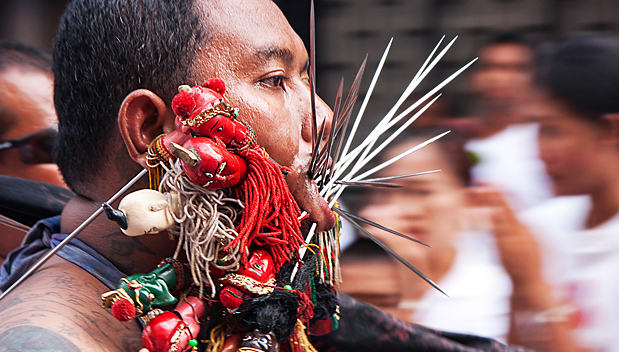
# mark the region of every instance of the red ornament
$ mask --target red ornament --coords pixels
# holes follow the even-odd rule
[[[291,169],[281,167],[269,158],[267,153],[257,145],[255,133],[249,126],[237,120],[238,112],[222,97],[226,86],[220,79],[210,79],[201,86],[182,86],[181,95],[191,96],[195,102],[195,107],[191,112],[181,109],[184,115],[177,114],[175,131],[165,136],[158,151],[161,160],[167,161],[169,157],[169,145],[173,142],[187,149],[191,149],[190,153],[171,153],[183,160],[183,169],[193,182],[208,189],[232,188],[232,195],[243,202],[245,207],[237,228],[238,236],[225,247],[224,252],[235,246],[241,254],[241,264],[246,264],[248,259],[248,250],[251,245],[261,246],[272,255],[276,271],[293,255],[304,242],[300,229],[299,218],[301,211],[289,190],[282,173]],[[202,147],[196,146],[199,141],[207,145]],[[192,134],[200,137],[191,138]]]
[[[247,173],[247,163],[243,158],[235,154],[231,153],[223,146],[217,144],[211,139],[207,137],[198,137],[189,139],[182,147],[191,152],[196,156],[198,161],[194,164],[189,164],[183,160],[182,167],[189,179],[195,183],[207,189],[219,189],[232,187],[245,180]]]
[[[274,266],[272,256],[268,252],[263,249],[257,249],[251,253],[251,255],[248,261],[247,266],[243,267],[237,271],[237,274],[243,275],[249,277],[258,281],[258,282],[265,283],[270,279],[275,277]]]
[[[195,318],[201,319],[204,315],[205,307],[204,303],[195,296],[188,296],[185,300],[181,301],[175,309],[176,313],[172,312],[165,312],[150,320],[143,330],[142,335],[142,347],[150,352],[187,351],[191,348],[189,344],[190,340],[195,339],[199,336],[200,326],[198,322]]]
[[[240,290],[232,286],[226,286],[221,290],[219,298],[223,306],[230,310],[233,310],[239,307],[243,303],[243,299],[244,295]]]
[[[117,300],[113,303],[111,308],[114,316],[118,321],[125,322],[130,320],[135,317],[136,311],[134,305],[127,299],[122,298]]]
[[[224,95],[225,91],[225,83],[220,79],[214,78],[206,81],[202,86],[213,90],[217,92],[222,95]]]
[[[193,111],[196,107],[196,102],[192,96],[192,95],[186,92],[182,91],[177,94],[173,99],[171,105],[173,110],[175,114],[179,116],[183,116]]]

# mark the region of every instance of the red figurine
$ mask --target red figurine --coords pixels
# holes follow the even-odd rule
[[[139,352],[160,352],[177,351],[181,352],[190,350],[197,345],[197,340],[200,329],[200,322],[195,319],[204,316],[205,308],[204,302],[195,296],[188,296],[178,304],[174,311],[164,312],[151,319],[144,328],[142,334],[142,348]]]
[[[276,283],[273,259],[269,253],[263,249],[257,249],[251,253],[246,266],[244,266],[236,272],[231,272],[222,277],[219,282],[224,285],[220,293],[220,300],[222,304],[231,311],[236,310],[243,302],[245,298],[271,293]]]

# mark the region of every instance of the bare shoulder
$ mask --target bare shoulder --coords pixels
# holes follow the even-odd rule
[[[21,285],[0,301],[0,346],[7,347],[11,350],[46,351],[123,351],[140,349],[141,330],[136,322],[120,323],[107,311],[100,307],[100,295],[109,289],[82,269],[60,258],[53,258]]]

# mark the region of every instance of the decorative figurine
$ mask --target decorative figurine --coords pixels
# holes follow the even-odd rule
[[[171,306],[177,303],[179,298],[172,294],[181,292],[189,287],[187,277],[187,266],[173,259],[166,259],[154,270],[147,274],[135,274],[122,279],[117,290],[107,292],[102,295],[102,306],[105,308],[111,308],[114,315],[119,321],[127,321],[135,317],[139,317],[149,312],[153,307],[158,308],[162,308]]]
[[[213,79],[200,86],[182,85],[172,101],[172,107],[176,115],[174,131],[157,137],[149,146],[147,160],[152,189],[134,192],[126,196],[116,210],[106,204],[105,211],[109,218],[117,222],[125,234],[132,236],[168,231],[172,236],[178,236],[178,246],[172,259],[166,260],[150,273],[131,275],[121,280],[118,289],[102,294],[103,307],[111,309],[117,320],[126,321],[138,316],[146,324],[142,337],[142,352],[195,351],[200,343],[208,345],[207,351],[220,352],[227,335],[243,337],[238,351],[313,350],[304,331],[311,321],[322,333],[329,327],[336,307],[334,295],[322,294],[329,291],[318,276],[325,270],[317,265],[315,254],[299,261],[299,248],[305,243],[300,230],[301,211],[289,190],[284,177],[288,169],[280,166],[256,143],[256,134],[250,126],[237,120],[239,114],[224,97],[225,85],[221,80]],[[176,260],[185,252],[186,264]],[[205,288],[210,289],[210,297],[203,292]],[[313,320],[315,308],[319,315]]]
[[[109,219],[118,223],[123,233],[131,237],[149,234],[156,234],[170,228],[176,223],[172,214],[174,210],[167,200],[167,196],[157,191],[149,189],[143,189],[131,193],[124,197],[120,202],[118,210],[114,210],[110,206],[106,204],[105,212]]]
[[[262,249],[257,249],[251,253],[248,263],[236,272],[229,272],[220,279],[220,283],[224,285],[219,295],[222,305],[230,311],[234,311],[242,304],[245,299],[259,295],[265,295],[273,292],[276,283],[272,256]]]
[[[274,334],[270,332],[266,334],[261,333],[258,329],[254,329],[254,330],[245,334],[242,339],[237,352],[279,352],[279,344],[276,339]]]
[[[200,330],[200,322],[197,317],[203,317],[205,312],[205,306],[203,301],[193,296],[188,296],[178,304],[173,311],[163,312],[150,319],[144,328],[142,334],[142,348],[139,352],[153,352],[184,351],[193,350],[198,344],[197,338]]]

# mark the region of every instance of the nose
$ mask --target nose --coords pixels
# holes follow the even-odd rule
[[[329,106],[317,95],[315,95],[316,115],[316,126],[314,126],[311,109],[311,102],[308,106],[309,110],[307,113],[308,118],[306,120],[307,122],[303,124],[302,133],[302,137],[305,142],[312,143],[312,138],[313,130],[316,129],[316,138],[319,138],[322,127],[324,122],[324,130],[320,144],[324,144],[328,140],[332,125],[333,113]]]

